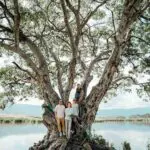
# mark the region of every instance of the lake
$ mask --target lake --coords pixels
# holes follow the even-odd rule
[[[93,134],[102,135],[105,139],[111,143],[114,143],[115,148],[118,150],[122,150],[121,142],[122,144],[125,140],[126,141],[130,142],[132,150],[147,150],[146,146],[148,141],[150,140],[150,125],[126,123],[94,123],[92,127],[92,130]],[[41,124],[36,124],[38,125],[0,125],[0,150],[28,150],[28,148],[34,144],[34,142],[41,140],[47,131],[45,127]]]

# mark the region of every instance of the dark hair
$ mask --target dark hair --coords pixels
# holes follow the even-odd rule
[[[69,103],[71,106],[72,108],[72,106],[71,102],[67,102],[67,108]]]
[[[74,98],[73,101],[77,103],[79,102],[77,98]]]
[[[60,98],[59,102],[62,102],[63,104],[63,102]]]

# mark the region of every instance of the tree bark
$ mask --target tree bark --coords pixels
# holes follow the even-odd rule
[[[65,138],[59,138],[57,134],[56,119],[55,121],[53,110],[51,113],[46,107],[43,117],[43,121],[49,130],[49,139],[48,141],[49,143],[45,149],[49,147],[49,150],[56,149],[71,149],[73,145],[78,144],[77,149],[87,149],[83,146],[84,141],[88,142],[87,141],[85,134],[86,136],[86,130],[87,130],[89,126],[91,126],[95,119],[96,113],[98,109],[99,105],[109,88],[113,80],[113,77],[115,73],[120,62],[120,58],[122,54],[122,53],[126,46],[126,42],[127,42],[130,35],[130,28],[131,26],[143,11],[139,5],[140,5],[140,1],[131,0],[131,1],[126,0],[124,4],[124,8],[121,20],[115,35],[114,38],[114,44],[115,46],[113,51],[104,69],[102,76],[99,81],[98,83],[92,90],[88,97],[83,96],[84,105],[84,110],[81,117],[81,122],[76,122],[76,133],[69,141]],[[87,68],[87,70],[84,81],[82,86],[86,86],[86,79],[90,76],[91,68]],[[48,92],[47,89],[47,85],[45,85],[43,81],[41,85],[44,90]],[[70,73],[74,73],[75,64],[73,67],[73,71],[71,70],[72,68],[70,68]],[[93,66],[95,62],[93,60],[92,65]],[[136,7],[138,11],[134,11]],[[45,96],[49,93],[44,93]],[[69,32],[70,28],[68,27]],[[85,91],[84,95],[87,92]],[[75,63],[76,65],[76,62],[72,62]],[[75,75],[70,76],[71,77]],[[68,98],[68,93],[67,96]],[[51,98],[53,97],[52,95]]]
[[[86,92],[89,84],[92,78],[91,73],[93,67],[96,62],[100,60],[103,55],[106,55],[105,52],[98,55],[98,57],[93,60],[85,72],[85,78],[82,83],[83,88],[83,92],[82,97],[80,100],[80,106],[83,106],[82,110],[82,114],[80,119],[74,118],[75,122],[75,127],[76,133],[69,141],[64,137],[62,138],[58,136],[57,126],[54,112],[54,108],[60,99],[58,95],[53,88],[51,84],[47,63],[41,49],[27,36],[23,32],[19,27],[20,21],[19,14],[19,9],[17,5],[16,13],[17,14],[16,18],[8,8],[1,1],[0,4],[1,8],[5,11],[12,20],[12,22],[16,24],[15,41],[15,46],[9,45],[4,42],[0,42],[0,46],[4,48],[20,55],[27,64],[32,70],[34,75],[35,75],[35,79],[40,90],[39,94],[44,99],[43,110],[44,108],[43,119],[43,123],[48,128],[48,132],[44,139],[37,144],[30,148],[30,150],[60,150],[67,149],[65,150],[87,149],[88,142],[87,134],[87,130],[95,120],[96,113],[99,105],[111,85],[115,73],[120,62],[120,58],[126,46],[126,42],[127,42],[130,35],[130,28],[138,17],[142,14],[149,4],[141,3],[145,0],[125,0],[124,6],[120,23],[117,30],[115,27],[114,44],[114,48],[107,62],[101,77],[97,85],[93,88],[87,98],[86,96]],[[61,5],[64,18],[64,22],[66,26],[66,30],[70,43],[68,42],[70,45],[72,56],[69,64],[68,73],[68,83],[65,90],[62,87],[60,66],[55,55],[51,52],[53,56],[55,61],[59,65],[57,66],[58,72],[58,81],[59,87],[60,95],[62,95],[64,101],[68,100],[76,75],[76,68],[79,49],[79,45],[82,31],[93,14],[97,11],[99,7],[105,4],[108,0],[105,0],[96,7],[93,11],[89,12],[85,18],[82,18],[80,12],[80,0],[78,0],[78,8],[74,7],[69,0],[60,0]],[[68,12],[68,8],[72,11],[75,16],[76,22],[76,34],[73,32],[71,24],[69,21]],[[19,42],[23,44],[27,44],[30,50],[37,61],[33,61],[24,51],[19,48]],[[0,25],[1,29],[9,34],[14,34],[14,32],[11,28]],[[90,145],[88,148],[90,149]],[[16,22],[13,21],[16,20]]]

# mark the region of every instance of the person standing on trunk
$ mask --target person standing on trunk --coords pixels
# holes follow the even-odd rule
[[[82,89],[80,84],[77,84],[76,92],[75,94],[75,98],[78,102],[79,101],[81,94]]]
[[[73,105],[71,106],[74,107],[75,106],[76,107],[78,111],[78,115],[76,116],[82,117],[83,112],[83,108],[85,107],[83,103],[84,93],[83,87],[79,84],[77,84],[77,86],[75,96],[75,100],[74,98],[75,101]]]
[[[73,99],[72,110],[73,108],[73,115],[77,117],[78,117],[79,113],[79,106],[76,99]]]
[[[67,139],[69,139],[71,135],[71,130],[72,120],[71,115],[73,114],[72,107],[71,103],[69,101],[67,104],[67,108],[65,110],[65,123],[66,131],[66,135]]]
[[[59,129],[59,134],[60,136],[65,135],[65,106],[63,105],[63,101],[61,100],[59,100],[59,104],[57,105],[56,106],[54,112],[55,110],[55,116],[57,121],[58,131]]]

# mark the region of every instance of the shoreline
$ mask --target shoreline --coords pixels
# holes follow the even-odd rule
[[[14,115],[0,114],[0,124],[24,124],[28,123],[33,124],[37,124],[42,123],[42,118],[34,116],[19,115]]]
[[[42,123],[42,118],[40,117],[33,116],[21,115],[15,114],[17,115],[0,114],[0,124],[38,124]],[[142,117],[133,117],[135,118],[127,117],[97,117],[94,122],[96,123],[111,122],[119,122],[126,123],[124,122],[139,123],[146,123],[150,124],[150,117],[146,118]]]

